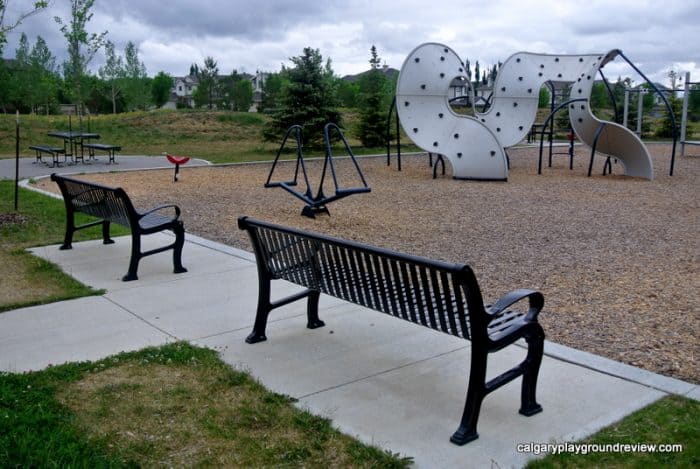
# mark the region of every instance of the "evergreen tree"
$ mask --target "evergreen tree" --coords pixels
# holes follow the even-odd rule
[[[551,95],[549,89],[545,84],[539,89],[538,104],[538,108],[549,108],[551,103]]]
[[[160,71],[154,78],[152,82],[151,93],[152,103],[157,107],[162,107],[169,99],[171,90],[174,84],[173,78],[163,71]]]
[[[364,147],[378,147],[386,144],[386,107],[384,104],[384,91],[386,87],[386,78],[380,70],[380,61],[374,44],[371,48],[371,57],[369,61],[372,69],[360,79],[361,102],[359,132],[359,138]]]
[[[35,112],[38,112],[38,106],[43,106],[47,115],[53,106],[57,104],[57,94],[59,83],[56,67],[56,61],[43,38],[39,35],[30,54],[30,60],[31,74],[33,78],[31,97],[31,101],[35,108]]]
[[[32,78],[31,80],[30,58],[29,59],[30,51],[28,41],[26,34],[22,32],[18,46],[15,52],[15,61],[13,65],[12,76],[9,87],[10,91],[9,94],[10,100],[16,109],[26,111],[31,109],[30,97]]]
[[[264,138],[269,141],[280,141],[289,127],[293,125],[302,125],[304,130],[303,134],[305,142],[321,143],[323,136],[323,129],[326,123],[331,122],[341,125],[335,94],[328,77],[333,71],[323,67],[323,59],[318,49],[307,47],[303,49],[303,55],[291,58],[294,67],[282,70],[289,81],[283,92],[279,109],[273,114],[273,118],[264,130]]]
[[[592,87],[589,101],[592,111],[595,113],[610,105],[609,95],[606,88],[604,84],[600,82],[595,82]]]
[[[247,112],[252,104],[253,98],[253,87],[251,81],[246,79],[235,70],[233,70],[232,75],[222,78],[221,83],[221,89],[224,99],[222,103],[223,107],[228,108],[234,111]]]
[[[697,121],[700,117],[700,85],[690,85],[690,90],[688,107],[689,119],[693,121]]]
[[[664,138],[674,138],[674,131],[679,134],[680,128],[680,118],[682,110],[682,105],[681,100],[675,97],[675,93],[672,93],[666,98],[671,108],[671,111],[664,106],[663,116],[661,120],[660,125],[656,132],[656,136]],[[676,123],[676,128],[674,129],[672,113]]]
[[[262,86],[262,100],[259,111],[268,112],[276,109],[277,107],[281,105],[281,99],[285,83],[285,79],[282,73],[271,73],[267,75]]]
[[[196,106],[199,107],[206,105],[209,109],[213,109],[215,102],[215,100],[218,96],[218,68],[217,63],[211,56],[205,57],[205,59],[203,68],[198,69],[199,84],[193,96]]]
[[[143,62],[139,60],[138,53],[138,49],[134,43],[130,41],[125,45],[124,60],[124,92],[127,109],[130,111],[138,109],[145,110],[150,102],[150,81],[147,76],[146,68]]]

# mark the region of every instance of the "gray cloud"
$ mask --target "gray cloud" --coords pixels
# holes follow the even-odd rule
[[[696,46],[700,7],[684,0],[666,0],[663,5],[645,0],[589,1],[561,0],[554,2],[528,0],[460,1],[330,0],[314,3],[303,0],[226,1],[221,0],[97,0],[88,32],[109,31],[108,37],[121,52],[128,40],[136,44],[150,75],[162,70],[174,75],[186,74],[191,63],[201,63],[206,56],[215,57],[223,74],[235,69],[253,72],[258,69],[275,71],[308,46],[320,49],[324,57],[331,57],[336,74],[358,73],[368,68],[369,48],[376,44],[381,58],[389,65],[398,69],[410,51],[423,42],[442,42],[456,50],[461,56],[485,65],[501,61],[517,51],[569,54],[599,52],[619,48],[654,80],[663,81],[668,70],[689,71],[700,81],[700,49]],[[31,44],[41,34],[61,63],[67,46],[52,16],[69,19],[69,0],[55,0],[50,10],[27,20],[11,38],[4,55],[12,57],[21,31],[27,33]],[[605,67],[608,76],[633,76],[632,69],[616,62]],[[9,7],[10,14],[23,0],[14,0]],[[91,68],[98,68],[103,57],[97,56]]]

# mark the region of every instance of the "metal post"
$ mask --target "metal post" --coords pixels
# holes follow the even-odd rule
[[[678,138],[678,133],[676,119],[672,108],[663,93],[661,93],[656,85],[652,82],[620,51],[618,51],[620,56],[642,77],[661,98],[663,100],[671,118],[673,127],[673,141],[670,166],[669,175],[673,176],[675,160],[676,146]]]
[[[637,124],[637,128],[636,133],[641,139],[642,131],[643,106],[643,97],[644,93],[641,87],[638,91],[638,101]]]
[[[624,94],[624,98],[623,119],[623,125],[626,129],[628,127],[629,99],[629,90],[625,89]]]
[[[684,150],[683,146],[686,139],[687,116],[689,100],[690,90],[690,72],[686,72],[685,79],[684,91],[684,95],[682,109],[681,127],[680,138],[682,148],[681,155],[683,157]]]
[[[18,192],[19,170],[19,159],[20,137],[19,114],[19,109],[16,112],[16,153],[15,176],[14,201],[14,210],[17,211],[18,209]]]

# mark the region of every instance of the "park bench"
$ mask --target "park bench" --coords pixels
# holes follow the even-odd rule
[[[42,162],[42,155],[45,154],[51,155],[52,159],[51,168],[60,165],[59,157],[62,153],[64,156],[64,163],[65,161],[65,149],[62,147],[54,147],[47,145],[32,145],[28,148],[36,151],[36,162]]]
[[[95,150],[99,150],[107,152],[109,159],[108,163],[112,163],[117,164],[115,160],[115,151],[121,151],[121,146],[111,144],[99,143],[83,143],[82,146],[83,148],[87,148],[89,153],[89,158],[94,159],[95,157]]]
[[[477,423],[482,402],[485,396],[518,377],[523,375],[520,413],[530,417],[543,409],[536,401],[536,383],[543,354],[544,332],[536,318],[544,303],[543,294],[532,290],[515,290],[505,295],[492,305],[484,305],[475,275],[468,265],[452,264],[409,255],[367,245],[272,224],[242,216],[238,221],[239,228],[247,230],[253,245],[258,269],[259,291],[257,311],[253,330],[246,339],[249,344],[266,340],[265,330],[269,314],[273,309],[307,297],[307,328],[314,329],[325,325],[318,315],[319,298],[322,293],[471,341],[471,366],[465,406],[459,428],[450,439],[453,443],[461,445],[478,438]],[[523,338],[527,342],[527,355],[522,363],[486,382],[487,356]],[[302,292],[274,301],[270,297],[271,280],[283,279],[306,288]],[[523,299],[529,299],[526,311],[510,310],[511,306]]]
[[[60,188],[66,206],[66,230],[64,242],[60,249],[71,249],[74,231],[101,224],[104,244],[114,243],[109,234],[110,223],[113,222],[130,228],[132,237],[131,254],[128,273],[121,279],[125,281],[137,280],[137,270],[141,258],[171,249],[173,249],[174,273],[180,273],[188,271],[182,266],[181,257],[184,241],[184,224],[179,218],[181,212],[179,207],[171,204],[158,206],[144,212],[136,210],[126,192],[121,188],[115,188],[54,174],[50,177]],[[141,236],[159,232],[170,229],[175,235],[175,240],[172,244],[144,252],[141,251]],[[75,225],[75,212],[81,212],[101,219],[78,226]],[[167,208],[174,209],[175,217],[158,213]]]

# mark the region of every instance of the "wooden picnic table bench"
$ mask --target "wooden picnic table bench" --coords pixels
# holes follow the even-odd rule
[[[140,258],[168,250],[173,249],[174,273],[188,272],[182,265],[181,260],[185,232],[183,223],[179,218],[182,210],[176,205],[171,204],[158,206],[143,212],[136,209],[123,188],[115,188],[55,174],[50,177],[60,188],[66,206],[66,230],[64,242],[60,249],[71,249],[74,231],[101,224],[104,244],[114,243],[109,234],[110,223],[113,222],[130,228],[132,237],[131,254],[128,272],[121,280],[125,281],[138,280],[137,273]],[[170,229],[175,235],[175,240],[172,244],[144,252],[141,251],[141,236],[159,232]],[[81,212],[99,218],[97,221],[75,226],[75,212]],[[174,216],[167,215],[162,212],[170,208],[174,209]]]
[[[536,318],[544,303],[543,294],[532,290],[513,290],[491,305],[484,305],[480,289],[473,271],[466,264],[450,264],[319,234],[311,233],[240,216],[238,226],[248,232],[255,252],[259,281],[259,293],[256,317],[252,333],[245,339],[249,344],[267,340],[265,331],[269,313],[274,309],[300,299],[307,298],[307,327],[312,329],[324,326],[318,315],[319,296],[323,293],[408,321],[471,341],[471,365],[466,401],[459,427],[450,439],[453,443],[461,445],[478,438],[477,423],[483,399],[490,393],[516,378],[522,376],[520,413],[530,417],[543,409],[536,401],[536,383],[543,354],[544,332]],[[519,365],[486,382],[487,356],[522,338],[527,341],[527,356]],[[283,279],[306,288],[301,292],[273,302],[270,297],[271,280]],[[528,298],[528,308],[513,309],[514,304]]]
[[[115,151],[121,151],[121,146],[117,145],[102,143],[85,143],[81,145],[88,150],[90,159],[95,159],[95,150],[99,150],[104,151],[109,155],[109,159],[108,163],[118,164],[115,160]]]
[[[36,154],[36,163],[40,162],[48,164],[42,160],[42,155],[45,154],[51,155],[52,159],[51,167],[54,167],[60,165],[59,157],[62,153],[64,156],[64,162],[66,161],[65,152],[65,148],[61,147],[55,147],[48,145],[30,145],[29,149],[35,150]]]

